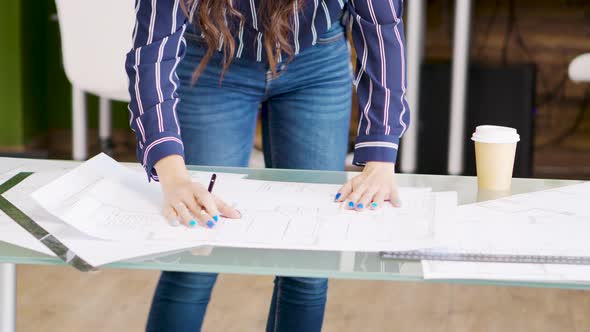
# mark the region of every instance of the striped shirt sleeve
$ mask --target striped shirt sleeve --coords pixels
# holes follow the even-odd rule
[[[183,145],[180,134],[180,129],[176,115],[176,107],[179,100],[177,90],[180,81],[176,75],[176,68],[179,62],[184,56],[186,45],[183,35],[186,28],[186,18],[180,6],[180,0],[136,0],[135,8],[136,16],[136,22],[133,31],[133,49],[127,53],[125,66],[129,79],[129,91],[131,99],[129,104],[130,120],[131,129],[135,132],[137,140],[137,155],[140,162],[146,170],[149,179],[159,180],[153,166],[157,161],[169,155],[177,154],[184,157]]]
[[[349,4],[350,22],[352,26],[352,38],[357,54],[357,63],[354,83],[357,89],[360,119],[353,163],[357,165],[363,165],[367,162],[374,161],[396,162],[399,141],[409,125],[409,111],[406,95],[405,41],[402,14],[403,0],[351,0]]]

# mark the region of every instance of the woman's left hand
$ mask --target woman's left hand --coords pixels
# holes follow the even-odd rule
[[[355,209],[361,211],[368,208],[373,209],[380,208],[387,200],[395,207],[400,207],[401,203],[399,199],[398,189],[395,179],[395,164],[387,162],[367,162],[361,174],[357,175],[341,187],[335,198],[336,202],[344,202],[344,206],[349,209]]]

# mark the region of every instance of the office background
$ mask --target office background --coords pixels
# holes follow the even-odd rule
[[[590,51],[590,2],[582,0],[483,0],[474,2],[470,60],[497,68],[505,64],[531,63],[536,66],[535,107],[530,111],[534,118],[534,148],[533,177],[590,179],[590,117],[588,113],[590,84],[572,83],[567,76],[567,66],[575,56]],[[331,285],[325,331],[529,331],[590,331],[590,299],[586,292],[562,290],[527,289],[514,287],[471,286],[334,280]],[[54,2],[50,0],[28,1],[4,0],[0,18],[0,154],[68,159],[71,155],[71,89],[61,66],[59,31]],[[75,271],[54,267],[20,266],[19,271],[19,330],[110,331],[142,329],[157,276],[157,272],[108,270],[95,274],[81,274]],[[259,331],[264,326],[272,278],[228,275],[221,278],[206,321],[205,330]],[[427,2],[428,16],[425,55],[426,63],[444,63],[450,61],[452,41],[453,0],[433,0]],[[126,104],[116,103],[113,109],[115,155],[122,160],[134,160],[134,138],[129,131]],[[91,154],[100,151],[96,134],[98,99],[91,96],[88,100]],[[243,310],[235,311],[235,303],[241,303]],[[428,98],[428,92],[423,90],[421,98]]]
[[[589,84],[574,83],[568,79],[567,68],[572,58],[588,51],[590,43],[590,3],[580,0],[543,1],[521,0],[490,0],[474,2],[470,61],[491,69],[530,63],[536,67],[536,85],[534,91],[534,107],[530,110],[534,123],[533,175],[537,177],[590,178],[590,118],[587,114]],[[3,105],[0,109],[0,153],[13,153],[54,158],[70,158],[71,89],[61,65],[59,30],[54,1],[46,0],[33,3],[5,0],[6,8],[0,14],[0,41],[3,46],[0,52],[0,95]],[[425,40],[425,64],[450,63],[452,43],[453,1],[447,0],[427,0],[427,30]],[[128,114],[125,103],[114,103],[113,112],[114,142],[117,156],[124,159],[133,159],[134,139],[128,128]],[[90,132],[89,143],[91,152],[99,152],[96,130],[98,102],[97,97],[89,96],[87,101]],[[430,91],[422,91],[421,98],[429,98]],[[353,122],[350,128],[357,128]],[[469,108],[467,112],[477,111]]]

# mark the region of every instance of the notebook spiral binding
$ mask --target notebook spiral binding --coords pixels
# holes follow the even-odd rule
[[[416,250],[418,251],[382,252],[380,254],[382,259],[386,259],[408,261],[431,260],[436,261],[450,261],[473,262],[508,263],[535,264],[557,264],[580,265],[590,265],[590,257],[582,256],[567,256],[545,255],[519,255],[497,254],[471,253],[463,253],[441,252]]]

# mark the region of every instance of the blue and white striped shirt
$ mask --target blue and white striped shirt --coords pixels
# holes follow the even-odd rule
[[[293,16],[293,47],[295,54],[315,44],[319,36],[343,16],[352,25],[352,38],[357,54],[357,67],[353,82],[357,89],[360,115],[354,160],[355,164],[362,165],[369,161],[395,162],[400,138],[406,130],[409,123],[409,108],[406,100],[405,55],[405,42],[402,15],[403,0],[299,0],[305,2],[299,12]],[[179,0],[135,0],[136,22],[133,34],[133,48],[127,55],[126,62],[131,100],[129,105],[131,129],[136,133],[138,144],[138,158],[152,179],[158,179],[154,167],[155,163],[165,156],[176,154],[183,156],[183,144],[175,109],[179,100],[177,89],[179,82],[176,69],[186,50],[185,31],[190,23],[180,6]],[[264,33],[259,28],[256,8],[259,0],[234,0],[234,6],[243,14],[244,20],[236,33],[237,56],[266,62],[263,44]],[[194,14],[198,0],[188,10]]]

